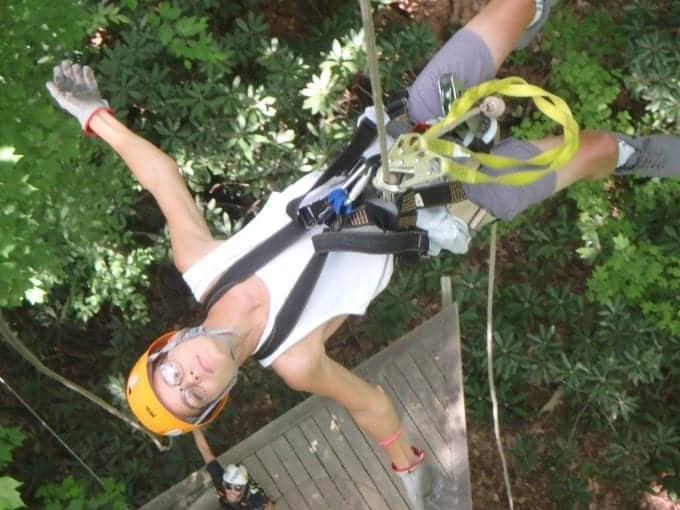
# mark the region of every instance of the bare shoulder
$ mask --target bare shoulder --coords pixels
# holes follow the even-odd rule
[[[212,237],[208,232],[201,229],[194,230],[187,228],[180,231],[171,229],[171,238],[170,236],[174,264],[179,271],[183,274],[202,258],[215,249],[223,242]]]

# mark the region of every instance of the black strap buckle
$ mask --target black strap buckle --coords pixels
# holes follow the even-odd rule
[[[308,229],[316,225],[327,224],[333,220],[335,213],[332,207],[326,199],[322,199],[307,205],[299,208],[297,212],[298,221],[307,229]]]

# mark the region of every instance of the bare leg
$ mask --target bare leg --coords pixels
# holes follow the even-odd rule
[[[535,10],[535,0],[493,0],[438,50],[408,89],[409,95],[408,107],[410,119],[414,122],[424,122],[439,117],[443,114],[439,92],[439,80],[450,74],[466,88],[493,79],[502,62],[515,47],[520,36],[533,18]]]
[[[321,337],[308,337],[292,347],[278,358],[272,365],[275,372],[284,379],[287,385],[293,389],[318,394],[335,400],[348,411],[358,426],[376,442],[383,441],[394,436],[401,426],[400,419],[391,400],[379,386],[370,384],[327,356]],[[406,435],[404,433],[393,442],[384,448],[391,462],[398,468],[404,468],[413,464],[416,459]],[[341,321],[328,327],[331,333]]]
[[[593,180],[602,179],[612,174],[616,166],[618,155],[618,147],[616,139],[608,133],[600,131],[586,130],[581,133],[579,150],[567,164],[556,172],[556,184],[553,192],[557,192],[580,180]],[[530,142],[542,151],[555,147],[562,143],[562,138],[556,136]]]

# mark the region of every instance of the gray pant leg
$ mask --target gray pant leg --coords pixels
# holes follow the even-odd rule
[[[531,206],[544,200],[553,194],[556,184],[556,175],[553,171],[536,181],[526,185],[517,186],[489,183],[472,184],[464,183],[463,188],[470,200],[488,211],[497,218],[507,220],[511,219]],[[502,141],[493,148],[491,153],[524,160],[531,158],[541,152],[538,148],[528,142],[509,138]],[[488,175],[495,176],[529,170],[536,170],[536,167],[528,166],[518,166],[500,170],[494,170],[484,166],[480,170]]]
[[[444,75],[451,73],[467,87],[472,86],[491,79],[495,77],[495,65],[490,52],[484,41],[476,33],[462,29],[453,35],[428,63],[408,89],[409,96],[408,105],[409,116],[412,122],[423,122],[440,117],[443,113],[438,90],[439,79]]]

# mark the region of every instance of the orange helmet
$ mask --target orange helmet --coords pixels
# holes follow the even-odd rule
[[[150,377],[150,364],[153,360],[152,354],[157,352],[167,345],[178,332],[172,331],[162,335],[152,342],[148,349],[142,354],[133,367],[127,381],[126,395],[128,404],[134,414],[142,425],[150,431],[156,434],[174,436],[188,432],[210,422],[216,418],[225,406],[229,398],[228,391],[209,406],[195,422],[183,420],[172,413],[163,405],[154,392]]]

